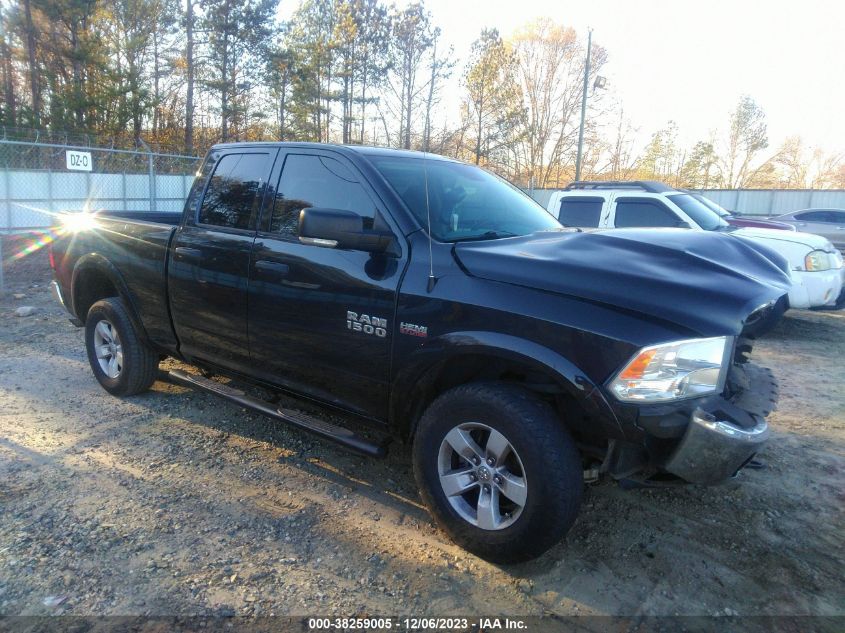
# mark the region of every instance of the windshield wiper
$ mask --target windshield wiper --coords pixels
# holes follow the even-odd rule
[[[451,240],[448,241],[454,242],[477,241],[519,236],[518,234],[506,231],[499,231],[491,230],[482,234]]]

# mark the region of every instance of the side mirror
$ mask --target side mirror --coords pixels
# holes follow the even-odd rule
[[[325,208],[305,208],[300,212],[299,223],[299,238],[302,243],[332,248],[348,249],[374,253],[383,253],[389,248],[393,240],[393,233],[364,228],[364,219],[356,213],[345,210]]]
[[[677,228],[684,228],[688,229],[691,228],[689,224],[687,222],[680,220],[679,220],[673,225]]]

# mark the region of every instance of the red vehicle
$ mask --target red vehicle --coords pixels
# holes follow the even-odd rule
[[[775,221],[762,218],[753,218],[738,216],[727,210],[701,194],[690,191],[688,193],[701,202],[720,216],[731,225],[742,227],[750,227],[774,229],[797,231],[793,225],[782,222]]]

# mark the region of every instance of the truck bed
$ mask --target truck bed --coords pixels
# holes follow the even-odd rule
[[[53,246],[56,269],[56,279],[69,306],[81,321],[85,320],[88,303],[83,296],[71,296],[72,280],[87,268],[101,266],[104,261],[108,262],[107,269],[112,269],[111,279],[119,294],[131,302],[149,339],[166,348],[176,349],[176,341],[170,319],[167,292],[167,268],[170,242],[181,219],[180,213],[133,211],[104,211],[96,213],[96,225],[57,240]],[[79,288],[83,293],[87,284],[79,284]]]

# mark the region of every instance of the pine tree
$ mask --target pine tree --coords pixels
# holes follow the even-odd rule
[[[517,124],[522,113],[519,88],[514,78],[516,74],[514,55],[495,29],[491,30],[485,29],[474,43],[463,81],[466,92],[465,100],[474,138],[473,158],[476,164],[481,164],[483,158],[486,162],[509,138],[509,131]]]
[[[391,34],[388,52],[390,68],[382,117],[385,129],[388,134],[388,144],[392,144],[388,130],[391,123],[397,126],[396,145],[409,150],[412,145],[412,133],[416,115],[420,107],[420,102],[428,83],[419,77],[424,60],[434,43],[435,36],[430,14],[420,2],[411,4],[403,10],[393,9],[391,16]]]
[[[218,95],[220,115],[220,140],[226,143],[233,133],[236,138],[246,131],[248,106],[252,88],[251,76],[264,60],[267,43],[273,32],[273,17],[275,6],[273,0],[208,0],[203,18],[203,29],[209,32],[207,48],[210,62],[209,77],[204,83]]]

